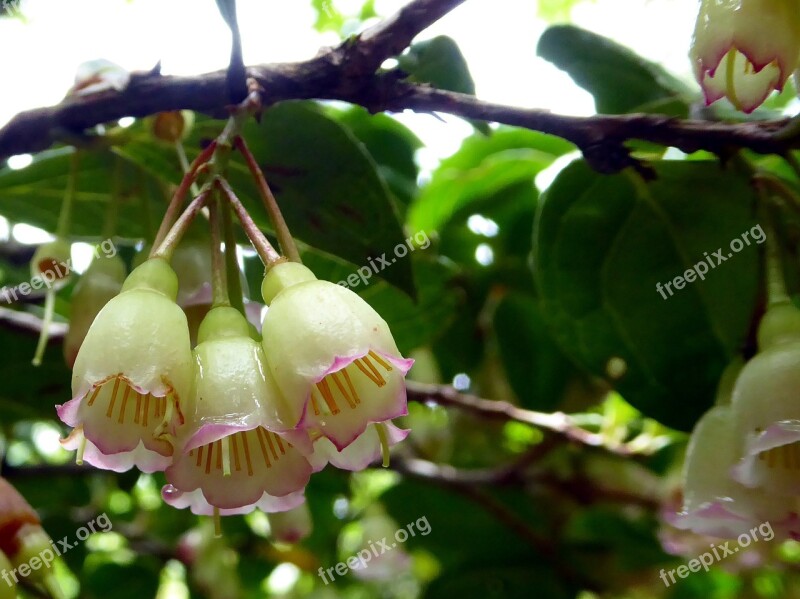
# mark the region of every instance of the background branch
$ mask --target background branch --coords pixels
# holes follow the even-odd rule
[[[401,52],[418,33],[465,0],[415,0],[381,23],[333,48],[324,49],[317,57],[306,61],[255,66],[248,69],[248,76],[255,78],[264,89],[262,99],[265,105],[288,99],[340,100],[363,106],[372,111],[399,111],[408,109],[424,112],[442,112],[469,118],[514,125],[556,135],[576,144],[595,168],[602,172],[612,172],[636,164],[624,144],[631,139],[645,140],[689,152],[703,149],[723,155],[732,148],[749,148],[758,152],[782,154],[800,145],[796,136],[785,137],[775,134],[785,126],[787,120],[734,124],[677,119],[660,115],[639,114],[612,116],[576,117],[559,115],[543,110],[520,108],[484,102],[468,95],[439,90],[401,80],[403,73],[377,71],[385,60]],[[0,130],[0,160],[16,154],[41,151],[56,142],[79,143],[84,132],[98,124],[114,121],[126,116],[142,117],[165,111],[187,109],[219,117],[227,116],[228,90],[225,70],[192,77],[165,77],[156,71],[132,74],[129,85],[122,91],[108,90],[88,95],[70,97],[55,106],[21,112]]]
[[[415,401],[421,403],[434,403],[442,406],[453,407],[487,418],[519,422],[547,430],[582,444],[602,448],[617,455],[628,456],[634,453],[626,445],[609,445],[603,435],[593,433],[580,427],[571,416],[562,412],[546,413],[522,409],[504,401],[483,399],[472,395],[460,393],[450,386],[424,384],[407,380],[407,392],[409,401]]]

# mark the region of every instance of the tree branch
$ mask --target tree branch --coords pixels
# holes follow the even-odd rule
[[[546,413],[522,409],[504,401],[483,399],[472,395],[460,393],[450,386],[430,385],[407,381],[407,400],[422,403],[431,402],[442,406],[458,408],[482,417],[517,422],[545,429],[581,444],[602,448],[612,453],[623,456],[629,456],[634,453],[625,445],[609,445],[603,435],[590,432],[578,426],[572,417],[562,412]]]
[[[624,143],[634,139],[648,141],[690,152],[703,149],[723,155],[733,148],[749,148],[757,152],[782,154],[800,145],[797,136],[785,137],[777,133],[786,125],[786,120],[736,124],[726,124],[642,114],[612,116],[578,117],[559,115],[543,110],[519,108],[480,101],[472,96],[439,90],[403,81],[399,72],[382,73],[377,70],[385,60],[401,52],[419,32],[456,7],[465,0],[414,0],[392,17],[333,48],[324,49],[316,58],[301,62],[253,66],[247,71],[264,89],[262,99],[265,105],[289,99],[340,100],[363,106],[374,112],[410,110],[447,113],[464,117],[518,126],[559,136],[574,143],[600,172],[614,172],[627,166],[637,166]],[[57,142],[79,143],[84,131],[102,123],[112,122],[126,116],[142,117],[165,111],[187,109],[219,117],[227,116],[228,97],[225,70],[192,77],[166,77],[155,71],[147,73],[134,73],[123,91],[109,90],[88,95],[69,97],[56,106],[23,111],[0,129],[0,160],[16,154],[42,151]]]

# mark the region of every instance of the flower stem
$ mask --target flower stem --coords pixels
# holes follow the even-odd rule
[[[115,233],[118,220],[119,206],[122,193],[122,175],[123,163],[121,157],[114,155],[114,168],[112,176],[112,183],[111,198],[107,207],[103,225],[102,236],[103,239],[110,239]]]
[[[152,258],[158,257],[170,260],[175,248],[194,219],[206,203],[211,192],[209,188],[204,188],[198,197],[193,200],[164,237],[163,241],[157,246],[155,246],[150,256]]]
[[[183,204],[186,195],[199,174],[200,169],[214,154],[216,147],[216,142],[212,142],[209,146],[202,151],[193,162],[179,185],[172,198],[156,235],[150,257],[154,257],[157,251],[168,234],[176,219]]]
[[[225,259],[227,274],[228,293],[231,306],[238,310],[244,315],[245,313],[243,297],[238,261],[237,260],[237,245],[234,231],[231,211],[232,209],[228,203],[222,203],[221,210],[225,247]]]
[[[753,177],[761,202],[759,208],[766,225],[765,274],[768,306],[772,306],[789,302],[790,298],[786,286],[783,272],[781,252],[778,242],[777,228],[770,212],[769,198],[771,193],[778,195],[789,201],[796,208],[800,204],[800,200],[788,186],[771,175],[759,173]]]
[[[267,270],[279,263],[287,261],[286,259],[279,255],[269,241],[259,229],[225,179],[217,178],[216,183],[224,193],[237,216],[246,234],[264,263]]]
[[[230,305],[227,288],[225,259],[222,252],[221,239],[220,204],[220,200],[218,196],[218,191],[215,189],[209,205],[212,253],[212,281],[213,307]]]
[[[77,187],[77,181],[79,170],[79,151],[75,149],[70,158],[70,167],[65,195],[60,212],[56,230],[56,237],[59,239],[64,239],[68,236],[71,217],[72,207],[76,193]]]
[[[32,364],[37,367],[41,365],[49,336],[49,329],[52,324],[55,306],[55,296],[56,292],[53,288],[49,288],[45,297],[44,314],[39,337]]]
[[[277,201],[272,192],[257,161],[243,138],[239,136],[234,141],[234,145],[238,149],[245,159],[247,166],[255,180],[265,208],[273,224],[280,246],[287,258],[291,261],[301,263],[302,261],[297,247],[278,205]]]

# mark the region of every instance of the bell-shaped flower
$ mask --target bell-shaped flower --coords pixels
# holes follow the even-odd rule
[[[737,433],[744,441],[742,460],[735,469],[735,477],[746,486],[767,494],[797,495],[800,491],[800,403],[797,398],[800,387],[800,311],[790,304],[782,304],[768,310],[759,327],[759,353],[749,361],[738,378],[733,394],[732,405]]]
[[[103,307],[90,328],[75,360],[72,383],[73,399],[58,408],[59,417],[75,430],[63,443],[68,449],[78,449],[78,461],[84,459],[95,466],[116,471],[123,471],[135,466],[147,473],[165,469],[172,461],[173,447],[170,437],[183,418],[182,403],[190,395],[194,373],[187,321],[183,312],[176,304],[177,276],[164,259],[156,258],[147,261],[132,272],[123,285],[122,292]]]
[[[690,53],[696,78],[702,87],[708,104],[726,96],[738,109],[749,113],[763,103],[772,90],[780,90],[797,66],[800,55],[800,4],[795,0],[703,0],[697,21]]]
[[[716,406],[706,413],[697,424],[690,439],[684,466],[684,500],[682,512],[668,521],[677,528],[713,537],[732,538],[749,531],[754,527],[769,521],[783,539],[800,534],[800,523],[795,510],[795,503],[792,498],[766,494],[749,489],[736,482],[731,475],[731,469],[737,463],[742,443],[734,425],[732,408],[728,406]]]
[[[262,288],[262,294],[269,307],[262,326],[262,341],[269,367],[291,410],[290,418],[284,423],[294,430],[306,430],[314,440],[325,436],[340,452],[356,441],[373,423],[385,453],[396,436],[384,423],[407,413],[405,376],[414,361],[401,358],[388,326],[378,313],[352,291],[329,282],[317,280],[310,270],[296,263],[282,263],[273,267],[266,276]]]
[[[212,309],[201,324],[198,345],[195,349],[195,383],[191,401],[187,408],[187,423],[179,432],[179,452],[166,472],[168,483],[162,494],[166,502],[178,508],[190,507],[194,513],[209,515],[216,510],[223,515],[250,512],[256,507],[268,512],[291,509],[304,501],[303,492],[312,472],[310,463],[293,445],[269,429],[283,418],[284,401],[266,367],[261,345],[249,336],[249,324],[235,308],[220,306]]]
[[[120,293],[126,275],[125,264],[119,256],[95,257],[87,269],[80,278],[73,291],[71,304],[69,328],[64,340],[64,355],[67,365],[72,368],[83,341],[96,316],[105,305],[114,297]]]

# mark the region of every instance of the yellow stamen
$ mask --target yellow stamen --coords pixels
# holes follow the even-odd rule
[[[126,410],[127,403],[131,390],[131,386],[126,386],[126,389],[123,398],[120,413],[118,420],[119,425],[124,423],[124,418]]]
[[[385,381],[375,367],[371,362],[368,357],[363,357],[365,358],[358,359],[354,362],[361,372],[379,387],[385,386]]]
[[[119,388],[120,382],[120,378],[116,378],[115,381],[111,396],[111,401],[109,402],[109,406],[106,414],[107,418],[110,418],[112,414]]]
[[[360,404],[361,401],[352,382],[349,374],[345,368],[342,372],[350,391],[352,396],[354,399],[356,404]]]
[[[388,468],[390,464],[390,449],[387,429],[385,423],[376,423],[375,427],[380,440],[383,460],[382,464],[384,468]]]
[[[136,405],[134,421],[138,425],[140,421],[140,414],[142,402],[142,395],[137,390],[136,395]]]
[[[257,437],[259,441],[265,463],[268,468],[271,468],[271,463],[264,440],[262,434],[264,430],[259,427],[257,430]]]
[[[213,452],[213,443],[209,443],[207,447],[208,447],[208,453],[206,462],[205,471],[206,474],[210,474]]]
[[[328,382],[327,377],[318,383],[317,382],[317,387],[322,395],[332,415],[337,415],[340,411],[336,403],[332,393]]]
[[[248,441],[248,437],[246,432],[241,433],[244,448],[245,458],[247,465],[248,476],[253,476],[253,470],[249,448]]]
[[[145,397],[144,409],[143,416],[143,426],[147,426],[148,424],[150,405],[151,394],[149,392]]]
[[[388,371],[392,371],[392,367],[380,356],[374,351],[369,351],[369,356],[377,362],[385,369]]]
[[[202,460],[204,448],[204,446],[200,446],[198,449],[198,454],[196,464],[197,467],[200,467]]]
[[[355,408],[356,404],[345,389],[342,383],[336,373],[332,373],[330,376],[345,399],[351,408]]]
[[[101,389],[102,385],[98,385],[100,386],[96,387],[88,403],[87,404],[88,407],[91,407],[95,401]]]

